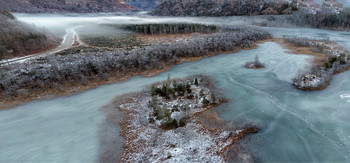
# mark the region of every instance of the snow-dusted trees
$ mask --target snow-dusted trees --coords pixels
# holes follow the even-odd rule
[[[311,50],[315,52],[322,53],[325,55],[321,63],[313,65],[310,69],[302,73],[298,73],[296,77],[293,80],[293,85],[300,89],[307,90],[317,90],[325,88],[331,80],[333,75],[348,69],[350,66],[350,54],[347,50],[333,42],[327,39],[325,40],[313,40],[305,38],[291,37],[293,38],[286,38],[285,40],[290,43],[291,43],[295,46],[299,46],[310,47]]]
[[[152,15],[165,16],[226,16],[249,15],[258,15],[265,14],[263,15],[272,14],[274,15],[279,14],[289,14],[296,10],[298,10],[296,2],[283,0],[172,0],[170,1],[165,1],[159,5],[158,5],[156,9],[151,12]]]
[[[290,16],[289,19],[291,22],[300,25],[305,25],[305,24],[309,25],[313,27],[321,28],[342,29],[350,29],[350,10],[349,8],[345,8],[337,12],[335,12],[327,10],[321,10],[316,12],[318,13],[312,13],[305,11],[300,11]]]
[[[199,35],[195,37],[187,39],[183,39],[169,43],[159,42],[147,47],[128,50],[120,50],[112,52],[108,51],[104,52],[91,52],[67,55],[53,55],[42,58],[39,60],[32,60],[19,64],[3,65],[0,69],[0,92],[4,95],[18,95],[17,90],[28,90],[31,92],[39,90],[44,90],[49,88],[58,89],[65,89],[67,83],[84,84],[92,80],[107,80],[110,76],[119,77],[137,72],[143,72],[148,70],[164,68],[165,66],[175,64],[179,57],[191,57],[207,55],[211,52],[229,51],[239,48],[252,46],[254,41],[265,39],[271,37],[269,33],[263,30],[256,28],[238,28],[233,31],[221,33],[216,33],[208,35]]]

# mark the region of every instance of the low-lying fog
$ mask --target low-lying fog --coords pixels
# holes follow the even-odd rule
[[[97,15],[89,14],[89,16],[77,14],[73,15],[64,15],[56,14],[58,15],[36,14],[14,14],[19,20],[27,23],[36,25],[37,27],[44,28],[54,33],[64,34],[66,29],[74,27],[80,28],[84,28],[84,32],[88,29],[93,33],[98,33],[105,34],[109,32],[115,32],[112,28],[100,27],[102,26],[112,24],[129,24],[152,23],[201,23],[205,24],[240,25],[248,25],[252,23],[254,19],[246,17],[237,17],[221,18],[203,17],[199,18],[191,17],[153,17],[144,15],[134,16],[118,16],[107,14],[103,15],[99,14]]]
[[[130,16],[119,16],[111,14],[88,14],[88,16],[83,14],[74,14],[70,15],[54,14],[15,14],[19,20],[31,24],[33,24],[38,27],[46,29],[52,33],[62,36],[65,34],[66,29],[74,27],[78,33],[94,35],[100,35],[104,36],[121,32],[125,32],[107,25],[122,24],[156,23],[199,23],[206,24],[229,25],[253,25],[266,20],[267,16],[250,16],[252,17],[244,16],[220,17],[156,17],[144,15]],[[263,27],[270,31],[274,36],[281,37],[288,35],[292,36],[309,37],[320,39],[330,38],[332,40],[336,41],[340,44],[350,50],[350,42],[349,40],[350,32],[334,31],[311,28],[299,28],[284,22],[283,24],[275,24],[284,27]]]

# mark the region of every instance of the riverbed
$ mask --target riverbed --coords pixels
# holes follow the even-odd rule
[[[224,90],[225,95],[229,100],[228,104],[223,104],[216,109],[222,119],[234,122],[238,125],[253,123],[261,127],[261,132],[243,140],[248,151],[259,161],[269,161],[278,162],[285,161],[350,162],[350,123],[348,119],[350,115],[350,72],[345,72],[334,76],[330,86],[323,91],[305,92],[295,89],[291,84],[292,78],[312,60],[312,56],[288,54],[285,49],[276,43],[267,42],[252,50],[246,50],[232,54],[223,54],[193,62],[181,64],[173,67],[168,71],[150,78],[134,77],[124,82],[99,87],[76,95],[48,100],[34,101],[8,110],[0,111],[0,162],[21,162],[25,161],[38,162],[93,162],[98,161],[99,147],[99,132],[105,113],[100,109],[110,104],[115,97],[123,94],[142,90],[144,86],[148,85],[154,82],[165,80],[169,73],[172,78],[182,77],[202,73],[213,76],[218,87]],[[319,38],[330,38],[350,50],[350,33],[307,28],[270,28],[265,28],[272,32],[274,36],[295,35]],[[129,22],[145,21],[149,22],[180,21],[174,18],[156,18],[103,16],[103,18],[93,17],[79,19],[75,17],[61,18],[67,22],[62,29],[79,25],[86,25],[98,19],[97,24],[122,20]],[[188,21],[230,24],[245,22],[242,18],[188,18],[183,21]],[[43,17],[36,19],[28,15],[20,15],[19,20],[33,23],[41,27],[50,28],[54,23],[53,19],[46,25],[40,21]],[[254,60],[256,54],[267,67],[259,70],[243,68],[246,62]]]

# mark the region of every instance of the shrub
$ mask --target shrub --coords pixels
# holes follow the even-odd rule
[[[324,67],[328,69],[329,68],[331,68],[331,65],[330,65],[328,60],[326,60],[323,65]]]
[[[179,121],[179,127],[183,127],[186,126],[186,122],[184,118],[181,118]]]
[[[161,124],[160,128],[167,130],[174,129],[178,128],[179,126],[176,119],[172,119],[172,120],[170,119],[166,121]]]
[[[187,93],[192,93],[191,85],[188,83],[187,82],[186,89]]]
[[[208,106],[210,103],[210,101],[205,98],[207,97],[204,97],[203,100],[203,106]]]
[[[206,96],[205,95],[204,90],[202,88],[199,93],[200,97]]]
[[[2,48],[2,46],[0,46],[0,60],[4,59],[6,54],[6,52],[5,48]]]
[[[339,63],[343,65],[346,64],[345,58],[344,57],[340,57],[339,61],[341,62]]]
[[[214,93],[211,93],[211,99],[212,103],[216,103],[216,98]]]

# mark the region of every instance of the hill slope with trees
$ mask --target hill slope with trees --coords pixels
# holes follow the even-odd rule
[[[166,16],[222,16],[245,15],[258,15],[281,14],[289,14],[293,11],[297,10],[296,3],[290,1],[282,0],[270,1],[272,0],[205,0],[207,1],[199,0],[172,0],[170,1],[165,1],[158,6],[152,13],[153,15]]]
[[[34,53],[40,51],[52,48],[59,45],[59,40],[53,36],[45,34],[42,30],[36,28],[36,27],[23,23],[19,21],[10,13],[5,11],[1,11],[0,14],[0,59],[26,55]]]
[[[137,8],[128,4],[122,0],[64,0],[10,0],[12,1],[6,0],[0,0],[0,10],[8,10],[12,12],[21,13],[44,13],[59,12],[57,13],[66,12],[80,13],[101,12],[119,12],[139,10]]]

